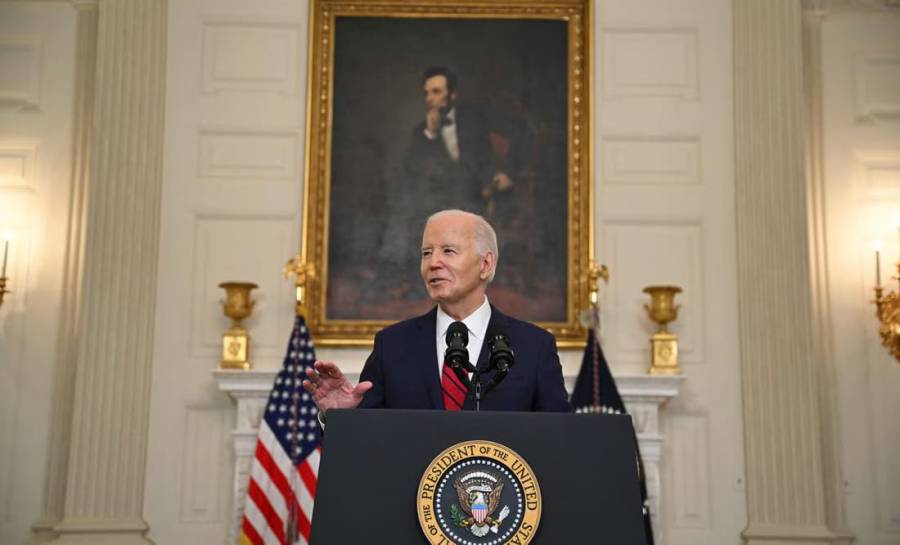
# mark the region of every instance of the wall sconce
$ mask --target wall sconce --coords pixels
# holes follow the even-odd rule
[[[876,315],[880,322],[879,332],[883,346],[887,348],[898,362],[900,362],[900,259],[896,265],[897,275],[891,278],[898,281],[898,291],[889,291],[886,295],[881,284],[881,273],[880,268],[881,246],[880,241],[875,243],[876,273],[875,295]],[[900,238],[900,227],[898,227],[898,238]]]
[[[0,306],[2,306],[3,300],[6,293],[10,293],[10,290],[6,290],[7,279],[8,281],[7,271],[10,241],[12,240],[13,234],[11,230],[6,230],[3,234],[3,250],[2,269],[0,269]]]

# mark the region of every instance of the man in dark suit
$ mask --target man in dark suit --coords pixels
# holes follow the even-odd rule
[[[404,159],[404,166],[409,182],[408,187],[414,187],[421,198],[421,211],[428,215],[447,206],[481,213],[493,193],[503,193],[512,189],[522,161],[523,146],[517,141],[513,144],[513,137],[520,138],[524,128],[510,126],[509,119],[502,123],[497,112],[471,104],[459,104],[459,88],[456,74],[445,66],[433,66],[424,71],[422,81],[426,111],[425,120],[414,128],[410,144]]]
[[[571,411],[552,334],[533,325],[504,315],[488,303],[485,291],[494,274],[498,257],[496,236],[490,225],[480,216],[457,210],[446,210],[430,216],[423,233],[420,271],[430,298],[437,303],[437,307],[425,315],[387,327],[376,335],[374,348],[361,374],[361,382],[354,387],[334,363],[317,361],[304,383],[323,415],[331,408],[351,408],[355,407],[459,410],[472,408],[472,398],[466,385],[443,361],[446,346],[446,333],[451,323],[460,322],[468,330],[469,361],[478,363],[481,369],[487,369],[489,349],[485,340],[487,333],[496,331],[506,334],[516,355],[507,377],[483,399],[482,410]],[[494,371],[483,374],[483,382],[487,383],[494,377]]]

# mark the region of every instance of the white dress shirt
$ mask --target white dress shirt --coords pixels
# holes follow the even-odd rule
[[[443,123],[440,129],[440,135],[451,158],[455,161],[459,162],[460,152],[455,117],[455,108],[451,108],[449,112],[446,114],[445,118],[450,123]],[[425,136],[430,140],[435,140],[439,135],[429,132],[427,128],[424,131]]]
[[[469,341],[467,347],[470,364],[476,366],[485,337],[491,314],[491,308],[486,295],[483,304],[468,316],[461,321],[468,328]],[[447,346],[446,335],[449,326],[457,320],[451,317],[438,306],[436,321],[436,345],[439,377],[442,371],[442,367]]]

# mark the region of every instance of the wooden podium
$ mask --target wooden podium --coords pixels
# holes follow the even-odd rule
[[[543,544],[547,545],[580,544],[645,545],[631,417],[624,415],[602,415],[504,412],[468,412],[355,409],[329,411],[312,524],[311,545],[371,544],[412,545],[455,543],[466,545]],[[528,516],[535,516],[533,488],[540,488],[539,520],[533,531],[528,529]],[[496,443],[502,447],[489,454],[486,446]],[[441,530],[429,536],[423,526]]]

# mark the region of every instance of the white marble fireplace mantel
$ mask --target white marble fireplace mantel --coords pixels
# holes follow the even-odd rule
[[[644,462],[649,503],[653,519],[655,534],[659,536],[658,525],[661,493],[660,464],[665,439],[660,430],[660,415],[662,406],[677,395],[684,376],[616,375],[615,379],[620,393],[633,420]],[[234,497],[233,523],[229,535],[229,543],[233,543],[241,520],[251,462],[254,453],[258,424],[278,369],[227,370],[213,369],[212,374],[220,390],[225,392],[236,401],[236,423],[232,435],[234,440],[235,458],[233,491]],[[567,384],[574,384],[574,377],[566,377]],[[347,374],[349,379],[355,380],[359,377]]]

